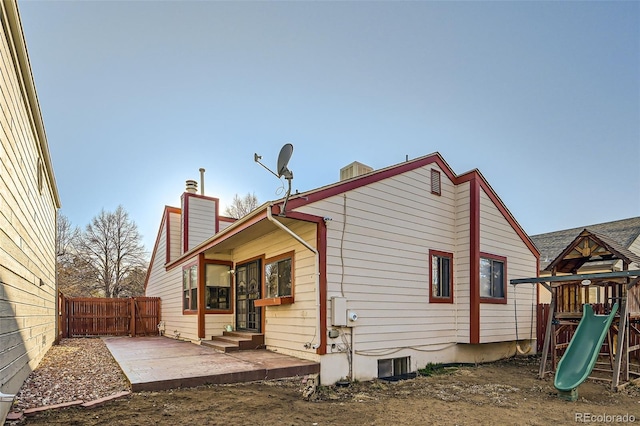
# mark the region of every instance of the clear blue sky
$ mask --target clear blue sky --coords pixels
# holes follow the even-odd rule
[[[65,216],[83,228],[102,208],[113,210],[121,203],[141,229],[147,250],[152,250],[164,205],[178,205],[185,179],[199,179],[198,168],[206,168],[206,193],[228,204],[235,193],[255,192],[261,202],[278,198],[279,181],[252,160],[255,151],[273,168],[280,147],[288,141],[296,146],[289,167],[294,173],[294,189],[307,190],[339,180],[339,168],[357,160],[377,169],[439,150],[457,174],[478,167],[529,235],[640,215],[640,2],[96,2],[20,1],[19,7]]]

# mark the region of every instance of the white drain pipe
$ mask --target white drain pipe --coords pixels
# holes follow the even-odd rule
[[[316,302],[316,326],[312,340],[305,344],[305,348],[317,349],[320,345],[320,343],[314,343],[320,329],[321,329],[320,322],[320,313],[319,290],[319,277],[320,273],[319,266],[319,253],[316,248],[315,248],[309,244],[298,235],[272,216],[272,203],[267,208],[267,219],[281,229],[286,232],[299,242],[309,250],[315,254],[315,286],[314,290]]]

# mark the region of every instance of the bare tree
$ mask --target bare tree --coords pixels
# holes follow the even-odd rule
[[[69,219],[64,214],[59,214],[57,217],[57,222],[56,255],[59,262],[62,258],[67,258],[74,254],[74,246],[77,242],[80,232],[78,227],[73,227]]]
[[[238,219],[245,216],[258,207],[258,200],[255,193],[248,193],[243,197],[241,197],[237,194],[235,194],[232,204],[225,209],[225,214],[230,217]]]
[[[128,214],[121,205],[113,212],[107,212],[103,209],[99,215],[93,218],[92,222],[88,224],[80,239],[79,248],[79,255],[91,268],[93,272],[91,279],[95,287],[99,288],[104,297],[118,297],[129,293],[126,288],[128,276],[141,268],[146,269],[144,250],[136,224],[129,218]]]
[[[58,287],[60,292],[69,297],[96,297],[101,296],[101,293],[96,291],[94,280],[95,273],[93,267],[77,254],[69,255],[68,260],[62,262],[58,262]]]
[[[81,296],[90,296],[89,292],[90,288],[89,279],[91,275],[91,268],[78,256],[77,247],[80,241],[80,231],[78,227],[74,227],[66,215],[58,214],[57,220],[56,256],[58,288],[65,295],[74,297]]]
[[[124,281],[122,286],[123,290],[119,294],[120,297],[131,297],[144,296],[145,292],[145,281],[147,273],[147,268],[141,267],[137,267],[132,270],[125,276]]]

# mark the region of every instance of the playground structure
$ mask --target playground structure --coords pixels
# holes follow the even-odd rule
[[[555,384],[563,398],[573,400],[577,397],[577,387],[587,378],[611,382],[611,390],[616,390],[640,376],[640,270],[630,270],[630,265],[640,265],[640,257],[609,238],[584,229],[545,269],[551,276],[510,280],[512,285],[529,284],[541,284],[551,295],[549,315],[546,321],[546,329],[539,373],[540,379],[549,373],[556,373]],[[614,261],[619,271],[585,274],[577,274],[578,270],[587,263],[591,266]]]

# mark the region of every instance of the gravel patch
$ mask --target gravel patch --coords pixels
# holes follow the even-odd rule
[[[11,411],[18,412],[31,408],[41,407],[69,402],[77,400],[91,401],[123,391],[130,391],[130,385],[117,363],[104,343],[101,338],[73,338],[71,339],[62,339],[59,345],[55,345],[50,348],[36,370],[31,373],[16,396]]]

